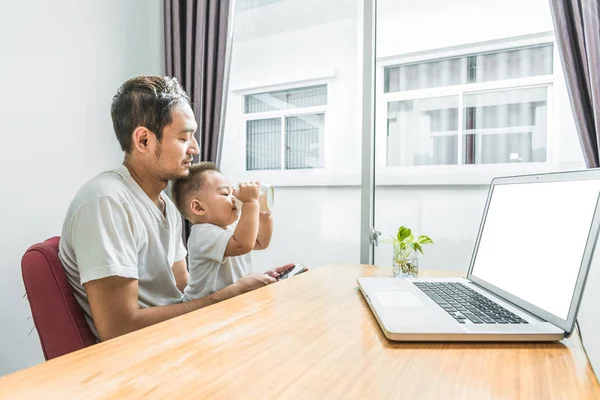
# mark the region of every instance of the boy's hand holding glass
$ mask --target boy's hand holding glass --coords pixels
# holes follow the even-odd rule
[[[240,202],[244,203],[249,202],[258,201],[260,193],[260,183],[256,182],[245,182],[243,183],[239,183],[238,187],[233,189],[233,196],[237,198]]]
[[[258,182],[250,182],[246,183],[239,183],[233,190],[233,195],[235,198],[237,207],[239,210],[246,201],[238,196],[245,196],[239,192],[244,186],[257,186],[259,190],[257,199],[259,204],[259,208],[261,212],[261,217],[265,218],[269,218],[272,210],[273,205],[274,201],[274,189],[272,185]]]

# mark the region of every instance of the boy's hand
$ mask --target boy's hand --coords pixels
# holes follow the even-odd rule
[[[267,219],[267,220],[271,218],[272,214],[271,215],[271,211],[260,211],[259,214],[259,218],[260,220]]]
[[[239,188],[233,190],[233,196],[235,197],[243,203],[255,201],[258,201],[259,196],[260,192],[260,182],[245,182],[239,184]]]

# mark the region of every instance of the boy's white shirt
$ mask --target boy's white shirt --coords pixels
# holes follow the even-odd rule
[[[187,300],[200,298],[215,292],[235,282],[252,271],[252,258],[251,253],[232,257],[224,257],[227,245],[234,232],[237,222],[224,229],[218,226],[206,223],[192,225],[188,241],[189,265],[189,275],[188,284],[184,291],[185,296]]]

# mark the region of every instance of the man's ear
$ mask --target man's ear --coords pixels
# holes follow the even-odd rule
[[[151,151],[156,140],[156,136],[149,130],[143,126],[138,126],[133,132],[132,136],[133,146],[135,148],[142,153],[147,153]]]
[[[190,211],[195,215],[202,216],[206,215],[207,211],[206,204],[203,202],[197,199],[193,199],[190,204]]]

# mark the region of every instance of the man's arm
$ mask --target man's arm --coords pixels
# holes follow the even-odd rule
[[[267,211],[268,212],[260,212],[259,219],[258,235],[254,246],[254,250],[261,250],[266,249],[269,245],[272,237],[273,229],[273,218],[271,212]]]
[[[182,292],[183,292],[188,283],[189,276],[186,259],[185,258],[179,261],[178,261],[173,264],[172,269],[175,279],[177,288]]]
[[[101,340],[104,341],[190,312],[272,283],[277,280],[268,274],[250,274],[243,277],[235,283],[205,297],[188,302],[140,309],[138,302],[138,283],[136,279],[113,276],[86,282],[84,286],[88,297],[93,320]]]

